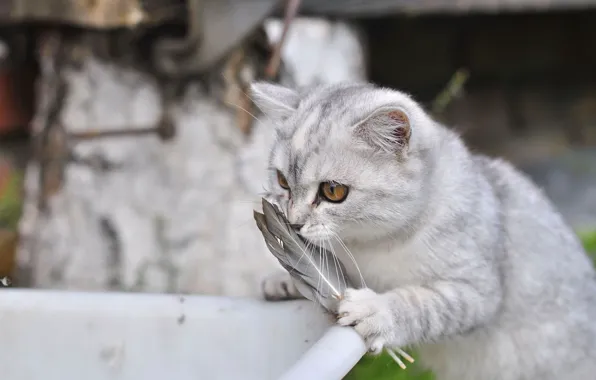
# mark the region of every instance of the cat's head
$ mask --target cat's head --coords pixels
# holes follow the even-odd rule
[[[402,93],[365,84],[346,84],[326,85],[300,91],[262,82],[253,84],[252,95],[255,103],[275,126],[276,138],[270,154],[268,200],[278,204],[303,237],[315,243],[332,238],[336,233],[344,240],[361,239],[374,239],[409,227],[425,206],[427,196],[425,186],[429,146],[430,126],[433,122],[411,98]]]

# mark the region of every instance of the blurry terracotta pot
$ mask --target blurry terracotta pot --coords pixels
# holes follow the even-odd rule
[[[17,243],[17,232],[9,230],[0,228],[0,278],[7,276],[11,276],[13,272],[15,263],[15,255]]]
[[[27,128],[32,115],[33,105],[33,99],[34,73],[32,69],[28,67],[14,67],[3,64],[0,68],[0,137],[10,132],[15,132],[19,130]]]

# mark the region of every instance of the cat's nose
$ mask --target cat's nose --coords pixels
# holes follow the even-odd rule
[[[297,223],[295,224],[289,224],[291,225],[289,226],[297,232],[299,232],[304,225],[305,224]]]

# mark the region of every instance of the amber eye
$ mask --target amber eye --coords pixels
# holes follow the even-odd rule
[[[320,186],[320,195],[326,200],[334,203],[338,203],[342,202],[346,199],[349,192],[349,187],[338,183],[332,182],[323,182]]]
[[[284,189],[289,190],[289,186],[287,181],[283,174],[278,170],[277,173],[277,177],[279,185]]]

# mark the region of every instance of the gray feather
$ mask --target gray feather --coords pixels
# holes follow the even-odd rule
[[[262,201],[263,213],[254,212],[254,217],[259,229],[263,235],[267,247],[280,263],[301,286],[296,286],[304,297],[320,304],[328,310],[334,312],[346,288],[350,286],[347,278],[345,269],[339,260],[328,250],[308,244],[295,232],[286,218],[274,205],[263,199]]]

